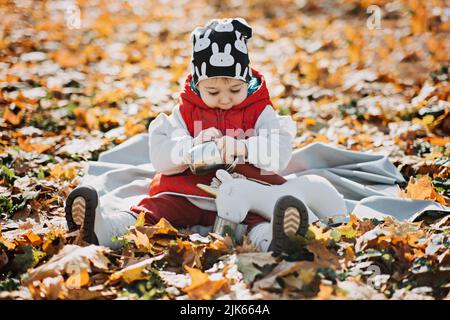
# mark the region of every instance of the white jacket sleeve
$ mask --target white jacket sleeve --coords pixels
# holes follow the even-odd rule
[[[248,152],[247,161],[259,168],[268,171],[279,172],[286,168],[292,156],[292,144],[297,132],[296,124],[290,116],[281,116],[268,104],[259,117],[255,125],[255,135],[245,140]]]
[[[156,171],[166,175],[170,175],[180,173],[184,171],[188,168],[188,153],[193,145],[193,138],[191,137],[177,105],[169,116],[163,113],[159,114],[149,125],[149,139],[150,159],[153,166]]]

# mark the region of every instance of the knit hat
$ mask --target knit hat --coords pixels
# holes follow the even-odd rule
[[[191,34],[191,40],[193,43],[193,51],[191,65],[191,71],[195,85],[201,80],[214,77],[228,77],[238,79],[247,82],[251,80],[251,70],[247,47],[247,40],[251,38],[252,34],[252,29],[243,18],[230,18],[226,19],[215,19],[211,20],[203,27],[197,27]]]

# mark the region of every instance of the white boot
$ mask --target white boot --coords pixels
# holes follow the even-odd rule
[[[94,231],[100,245],[108,247],[114,250],[120,249],[121,245],[120,241],[112,241],[113,237],[119,237],[125,235],[127,232],[129,227],[135,224],[136,219],[131,213],[126,211],[110,212],[101,212],[101,210],[97,210],[95,220]]]
[[[271,223],[267,222],[263,223],[261,223],[252,228],[248,234],[249,239],[253,244],[257,248],[261,250],[262,251],[267,252],[272,241],[272,227]]]

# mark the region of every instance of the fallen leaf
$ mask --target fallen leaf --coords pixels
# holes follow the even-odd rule
[[[81,272],[82,270],[91,271],[91,264],[100,269],[104,270],[108,270],[108,266],[109,260],[105,256],[110,250],[104,247],[92,245],[85,247],[81,247],[74,245],[66,245],[58,254],[54,256],[45,264],[29,272],[24,279],[24,284],[30,283],[36,280],[41,280],[49,277],[53,277],[64,274],[71,274],[74,272]]]
[[[428,175],[425,175],[416,180],[412,176],[406,188],[406,192],[400,190],[400,197],[407,198],[419,200],[434,200],[446,206],[446,201],[434,188]]]
[[[238,269],[243,275],[245,280],[249,283],[253,282],[257,275],[261,274],[261,268],[267,265],[271,265],[276,263],[276,259],[273,257],[271,252],[256,252],[252,253],[244,253],[237,255],[237,263]]]
[[[326,285],[325,285],[321,283],[319,287],[319,292],[317,295],[317,299],[322,300],[327,300],[331,297],[334,290],[332,286]]]
[[[43,242],[40,236],[37,235],[32,231],[31,230],[22,235],[23,238],[27,239],[27,240],[31,245],[36,246],[42,243]]]
[[[187,287],[182,290],[186,292],[191,299],[196,299],[209,300],[213,298],[227,283],[227,279],[214,280],[210,280],[207,274],[198,269],[185,266],[186,270],[188,271],[191,278],[191,284]]]
[[[138,280],[144,279],[149,276],[143,272],[149,267],[156,261],[160,260],[166,255],[164,254],[158,256],[150,258],[144,260],[131,265],[121,270],[117,271],[110,276],[109,279],[110,282],[121,280],[128,284]]]
[[[87,270],[82,269],[78,272],[74,272],[73,274],[69,276],[65,283],[66,283],[67,288],[72,289],[76,289],[80,288],[89,284],[89,274]]]
[[[315,240],[311,242],[307,245],[307,250],[314,254],[314,264],[320,267],[329,267],[337,269],[340,269],[339,257],[337,255],[334,251],[328,249],[322,241]]]

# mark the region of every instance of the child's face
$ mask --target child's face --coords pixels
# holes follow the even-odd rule
[[[200,95],[205,104],[211,108],[219,108],[225,110],[227,110],[234,106],[239,104],[245,100],[247,96],[247,85],[244,81],[236,79],[220,77],[205,79],[198,82],[197,87],[200,93]]]

